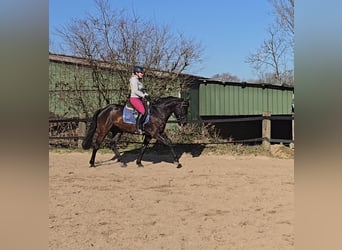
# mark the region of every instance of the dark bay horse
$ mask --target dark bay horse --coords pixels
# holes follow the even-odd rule
[[[132,133],[132,134],[136,133],[136,125],[132,124],[124,123],[123,118],[123,105],[111,104],[104,108],[97,110],[94,114],[85,138],[82,144],[83,149],[89,149],[93,147],[92,155],[89,162],[91,167],[95,167],[95,159],[96,153],[108,133],[112,132],[113,137],[111,140],[111,148],[115,154],[112,160],[117,159],[123,166],[127,165],[121,161],[122,159],[120,154],[117,148],[117,144],[123,132]],[[144,133],[143,145],[137,158],[136,163],[139,167],[143,167],[141,162],[144,152],[152,138],[154,138],[170,148],[174,161],[178,168],[182,167],[176,154],[173,148],[171,140],[167,136],[164,131],[167,122],[170,116],[174,114],[179,125],[183,125],[186,123],[189,103],[186,99],[169,96],[161,98],[151,104],[149,122],[144,125]]]

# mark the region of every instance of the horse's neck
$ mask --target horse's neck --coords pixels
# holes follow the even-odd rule
[[[175,105],[171,103],[166,103],[168,104],[163,104],[164,106],[164,108],[160,107],[157,108],[158,112],[161,114],[165,121],[166,122],[170,117],[175,110]]]

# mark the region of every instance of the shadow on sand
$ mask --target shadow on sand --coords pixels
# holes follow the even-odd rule
[[[168,163],[173,164],[173,158],[169,147],[159,143],[154,143],[156,144],[152,144],[146,149],[142,159],[143,162],[147,162],[153,164],[164,162]],[[199,157],[205,148],[205,144],[174,144],[174,148],[175,152],[180,159],[183,154],[189,154],[193,157]],[[135,163],[141,148],[127,151],[121,153],[122,157],[121,162],[124,164]],[[112,164],[114,162],[112,158],[108,160],[96,162],[96,167]]]

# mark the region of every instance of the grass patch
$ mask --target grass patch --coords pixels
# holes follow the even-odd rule
[[[271,156],[271,155],[270,151],[265,149],[264,147],[260,145],[256,145],[250,146],[251,145],[233,144],[208,144],[203,152],[220,155],[225,154],[230,154],[236,156],[251,156],[249,155],[256,156]]]

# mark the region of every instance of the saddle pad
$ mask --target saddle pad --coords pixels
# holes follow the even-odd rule
[[[128,108],[125,106],[124,105],[123,114],[123,120],[125,123],[132,124],[136,124],[136,117],[134,116],[134,112],[136,112],[132,109]],[[147,124],[149,121],[149,111],[148,109],[146,118],[143,124]]]

